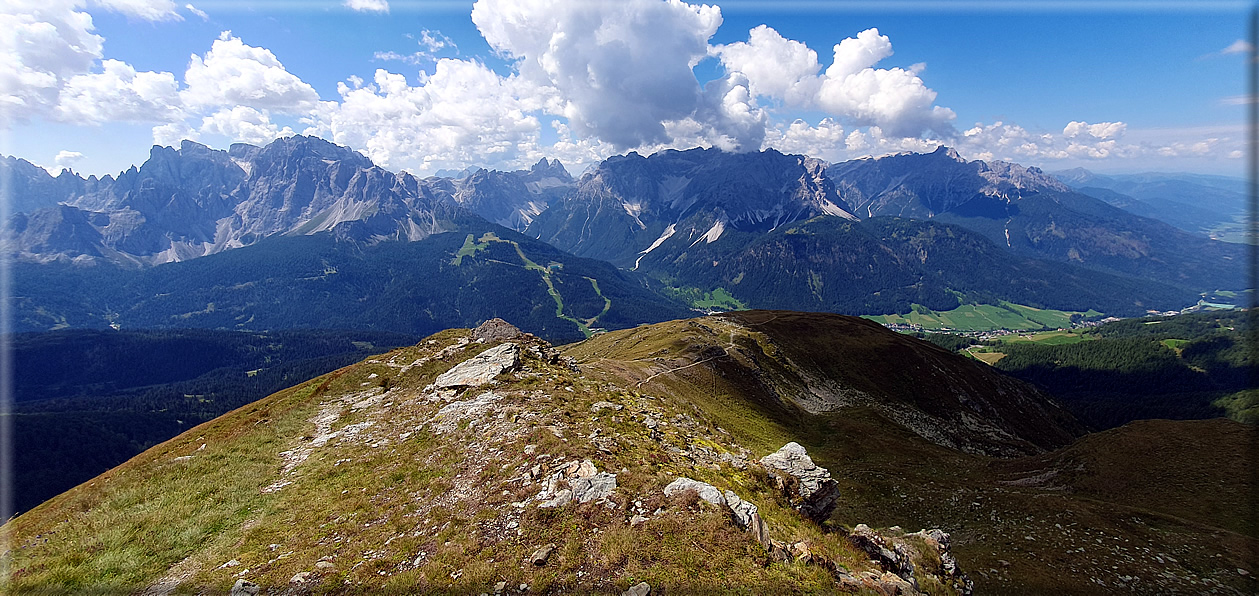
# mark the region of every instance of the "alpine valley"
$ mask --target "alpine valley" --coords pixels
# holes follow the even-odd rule
[[[360,153],[317,138],[294,135],[266,145],[153,147],[148,161],[115,176],[55,175],[14,156],[0,159],[13,201],[0,246],[12,260],[10,345],[16,359],[17,517],[5,523],[0,581],[10,593],[277,594],[336,593],[851,593],[876,594],[1064,593],[1254,593],[1259,527],[1252,506],[1256,397],[1244,387],[1255,366],[1246,346],[1251,311],[1123,321],[1089,330],[1061,330],[1054,345],[1016,346],[948,336],[915,338],[869,320],[992,308],[1034,320],[1093,321],[1247,297],[1246,245],[1226,242],[1242,195],[1219,178],[1113,177],[964,159],[949,148],[836,163],[769,150],[745,153],[700,149],[614,156],[574,177],[555,159],[511,173],[481,169],[424,178],[378,167]],[[1145,374],[1178,380],[1147,405],[1142,391],[1109,389]],[[1141,420],[1124,410],[1198,420]]]

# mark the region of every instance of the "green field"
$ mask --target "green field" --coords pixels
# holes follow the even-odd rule
[[[747,307],[740,301],[733,297],[728,291],[721,287],[717,287],[713,292],[704,292],[704,297],[693,301],[692,305],[699,308],[715,308],[729,310],[746,310]]]
[[[1209,236],[1214,239],[1226,242],[1239,243],[1246,243],[1253,242],[1248,233],[1246,223],[1245,216],[1237,216],[1234,221],[1220,224],[1208,232]]]
[[[1000,352],[996,352],[978,351],[981,349],[976,346],[971,347],[963,351],[963,353],[983,362],[990,365],[993,365],[1007,354]]]
[[[1036,308],[1004,302],[1000,305],[984,305],[966,304],[949,311],[933,311],[915,304],[911,312],[903,315],[882,315],[864,317],[883,324],[915,324],[927,329],[947,329],[959,331],[983,331],[1001,329],[1019,330],[1050,329],[1069,327],[1072,314],[1091,316],[1102,314],[1092,310],[1082,313]]]
[[[1095,338],[1078,333],[1062,330],[1056,330],[1026,334],[1014,335],[1002,337],[999,341],[1006,343],[1035,343],[1045,345],[1058,345],[1073,344]]]
[[[1161,341],[1162,344],[1175,351],[1179,355],[1182,350],[1184,345],[1190,343],[1192,340],[1168,338]]]

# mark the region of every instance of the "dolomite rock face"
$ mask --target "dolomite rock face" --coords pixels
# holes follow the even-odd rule
[[[774,453],[764,457],[760,461],[779,481],[780,486],[785,488],[792,483],[799,484],[795,495],[789,495],[799,511],[818,523],[826,520],[834,509],[840,495],[837,483],[832,479],[829,471],[815,464],[802,446],[794,442],[790,442]],[[791,481],[778,474],[785,474]]]
[[[461,363],[442,374],[434,382],[435,388],[440,389],[463,387],[474,387],[486,384],[499,374],[505,371],[513,370],[519,365],[520,349],[518,345],[513,343],[506,343],[485,351],[470,359]]]

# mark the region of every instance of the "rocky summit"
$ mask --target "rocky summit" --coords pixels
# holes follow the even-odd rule
[[[557,594],[852,593],[883,595],[1070,592],[1189,591],[1192,585],[1232,594],[1256,586],[1242,555],[1254,540],[1209,525],[1210,516],[1184,519],[1161,513],[1176,491],[1137,510],[1114,498],[1123,482],[1092,493],[1072,466],[1095,466],[1094,452],[1112,452],[1122,432],[1063,449],[1078,429],[1041,393],[926,344],[837,315],[750,312],[657,324],[603,334],[561,349],[495,321],[476,329],[451,329],[284,390],[190,430],[6,523],[11,545],[3,553],[11,593],[82,592],[270,594],[361,593]],[[865,385],[857,370],[921,387],[914,399],[898,401]],[[932,389],[924,370],[949,373],[966,384]],[[1009,423],[1004,410],[1015,406],[1036,416],[1036,427]],[[1002,387],[981,403],[973,392],[987,383]],[[1135,476],[1145,477],[1157,464],[1129,462]],[[1055,556],[1089,573],[1067,576]],[[811,335],[831,349],[812,349],[800,340]]]

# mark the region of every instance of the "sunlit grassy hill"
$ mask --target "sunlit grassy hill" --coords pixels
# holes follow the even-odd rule
[[[1069,475],[1060,485],[1036,480],[1080,431],[1077,424],[1040,393],[985,366],[862,320],[832,315],[753,311],[614,331],[558,350],[533,337],[452,329],[285,390],[193,429],[8,522],[9,550],[3,553],[8,593],[282,593],[621,593],[645,581],[653,593],[963,593],[968,573],[977,591],[990,593],[1111,592],[1123,586],[1240,591],[1254,587],[1245,553],[1255,542],[1235,499],[1216,496],[1213,488],[1173,483],[1166,490],[1215,504],[1183,518],[1175,498],[1162,505],[1124,503],[1122,486],[1160,462],[1129,450],[1119,485],[1101,493]],[[803,483],[757,462],[790,442],[800,443],[839,485],[835,510],[819,522],[800,514]],[[684,476],[730,493],[716,505],[692,490],[667,495],[663,489]],[[744,530],[729,494],[756,506],[765,534]],[[1212,452],[1210,464],[1224,470],[1241,456],[1236,450]],[[1205,457],[1202,441],[1175,444],[1184,458]],[[1102,452],[1118,431],[1074,443]],[[871,545],[863,523],[876,528],[887,557]],[[1249,431],[1229,427],[1228,442],[1242,441]],[[953,535],[950,541],[917,529],[937,527]]]

